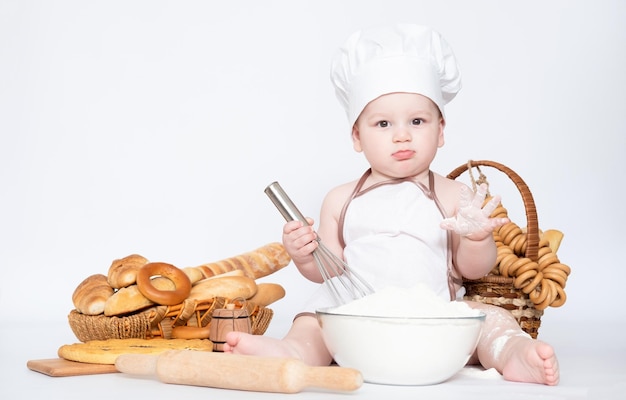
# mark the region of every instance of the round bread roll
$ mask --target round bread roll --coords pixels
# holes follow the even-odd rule
[[[83,314],[90,315],[98,315],[103,313],[104,311],[106,301],[114,294],[113,288],[108,284],[106,275],[101,274],[95,274],[88,277],[78,285],[72,295],[72,301],[77,311]]]
[[[136,282],[137,271],[144,265],[148,263],[148,260],[142,256],[137,254],[133,254],[123,258],[114,260],[111,265],[108,272],[108,282],[111,287],[118,289],[132,285]]]

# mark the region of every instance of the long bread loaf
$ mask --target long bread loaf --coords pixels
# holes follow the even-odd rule
[[[196,267],[201,271],[205,278],[235,270],[242,270],[246,276],[253,279],[257,279],[271,274],[279,270],[288,265],[291,259],[282,244],[277,242],[268,244],[255,250],[244,253],[240,255],[224,259],[220,261],[200,265]]]

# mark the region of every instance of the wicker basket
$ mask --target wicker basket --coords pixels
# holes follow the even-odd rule
[[[234,304],[236,309],[245,308],[250,318],[252,334],[261,335],[266,331],[273,316],[273,311],[268,308],[256,305],[250,302],[217,297],[206,301],[199,302],[187,299],[183,303],[172,306],[155,306],[140,312],[118,317],[109,317],[102,315],[93,316],[82,314],[75,310],[71,311],[68,317],[71,329],[80,341],[135,338],[147,339],[152,338],[160,338],[171,339],[172,329],[177,326],[208,327],[211,321],[213,310],[224,308],[229,304]]]
[[[463,279],[466,290],[465,299],[495,305],[510,311],[519,323],[521,328],[533,338],[537,338],[543,311],[536,308],[534,303],[530,300],[529,295],[512,285],[515,279],[498,275],[490,274],[480,279],[474,280]],[[506,174],[512,181],[520,193],[524,204],[527,224],[526,228],[527,242],[525,252],[525,257],[537,262],[540,241],[537,214],[534,200],[529,188],[519,175],[509,168],[497,162],[482,160],[478,161],[470,161],[466,164],[460,166],[448,174],[448,178],[455,179],[467,170],[471,175],[471,168],[482,166],[492,167]]]

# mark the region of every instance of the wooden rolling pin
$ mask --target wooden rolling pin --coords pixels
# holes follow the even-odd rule
[[[118,371],[129,374],[155,376],[164,383],[179,384],[250,391],[285,393],[296,393],[308,388],[318,388],[342,391],[352,391],[357,389],[364,383],[361,373],[354,369],[335,366],[321,367],[311,367],[296,359],[249,356],[209,352],[180,350],[172,350],[156,355],[122,354],[116,360],[115,365]]]

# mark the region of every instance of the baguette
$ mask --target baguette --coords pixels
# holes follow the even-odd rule
[[[244,253],[240,255],[224,259],[220,261],[200,265],[195,267],[201,270],[205,278],[234,270],[242,270],[248,278],[257,279],[269,275],[279,270],[288,265],[291,259],[282,244],[275,242],[261,247],[255,250]]]

